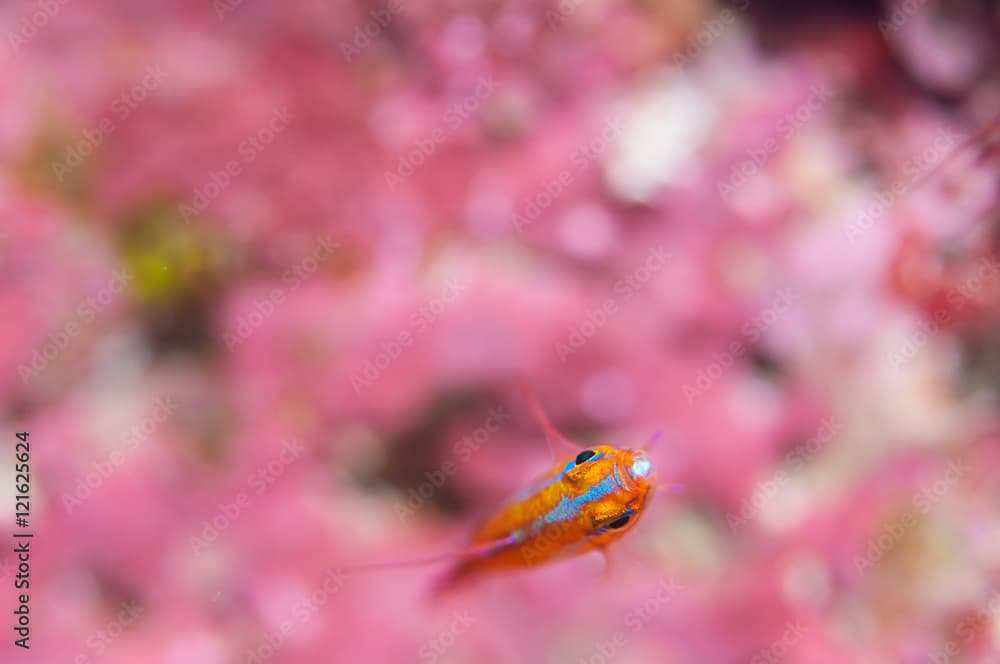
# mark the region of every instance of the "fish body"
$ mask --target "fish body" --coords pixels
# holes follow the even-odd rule
[[[476,554],[459,561],[446,578],[445,585],[450,586],[469,577],[487,571],[528,567],[605,548],[625,535],[639,520],[655,491],[655,481],[652,464],[645,452],[605,445],[585,450],[560,462],[553,470],[494,513],[475,532],[472,539]]]

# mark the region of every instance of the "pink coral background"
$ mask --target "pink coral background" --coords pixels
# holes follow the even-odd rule
[[[24,0],[0,6],[0,419],[3,425],[3,521],[13,530],[13,432],[30,430],[32,447],[32,650],[12,646],[14,557],[2,546],[3,661],[201,664],[240,662],[803,662],[995,662],[1000,656],[1000,408],[998,162],[988,125],[1000,108],[997,9],[981,2],[851,3],[701,2],[415,2]],[[480,518],[552,464],[515,383],[524,374],[557,424],[579,442],[634,446],[664,430],[655,455],[659,478],[687,489],[655,504],[617,549],[610,578],[596,556],[487,579],[438,602],[428,598],[439,568],[360,573],[353,566],[457,550]]]

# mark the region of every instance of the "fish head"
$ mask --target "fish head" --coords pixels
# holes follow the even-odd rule
[[[604,445],[586,449],[567,462],[564,472],[564,492],[571,497],[590,533],[609,541],[620,536],[633,527],[644,510],[655,489],[655,476],[653,462],[644,451]]]

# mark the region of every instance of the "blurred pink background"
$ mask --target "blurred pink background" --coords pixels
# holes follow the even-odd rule
[[[607,663],[1000,662],[1000,334],[1000,161],[991,124],[1000,109],[998,7],[992,2],[637,2],[595,0],[450,2],[19,0],[0,6],[0,400],[5,456],[0,472],[5,541],[14,528],[14,431],[30,430],[32,446],[32,650],[12,646],[14,553],[0,554],[5,662],[205,664],[246,662]],[[438,603],[427,597],[441,566],[359,574],[351,565],[428,556],[462,547],[479,520],[552,466],[545,442],[515,384],[522,372],[558,426],[580,443],[638,446],[657,430],[666,432],[655,458],[660,481],[684,483],[686,492],[656,503],[618,547],[611,579],[596,555],[487,579]]]

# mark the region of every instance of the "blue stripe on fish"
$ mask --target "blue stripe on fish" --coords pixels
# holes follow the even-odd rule
[[[582,508],[593,501],[603,499],[618,489],[619,485],[614,476],[610,475],[600,482],[592,486],[583,494],[575,498],[563,497],[557,505],[540,519],[536,529],[549,525],[555,524],[576,518]]]
[[[523,501],[539,493],[556,482],[560,482],[564,479],[567,472],[576,466],[575,460],[570,460],[564,467],[562,471],[558,474],[534,485],[529,487],[515,496],[513,501]],[[597,454],[588,461],[592,461],[603,457],[604,453]]]

